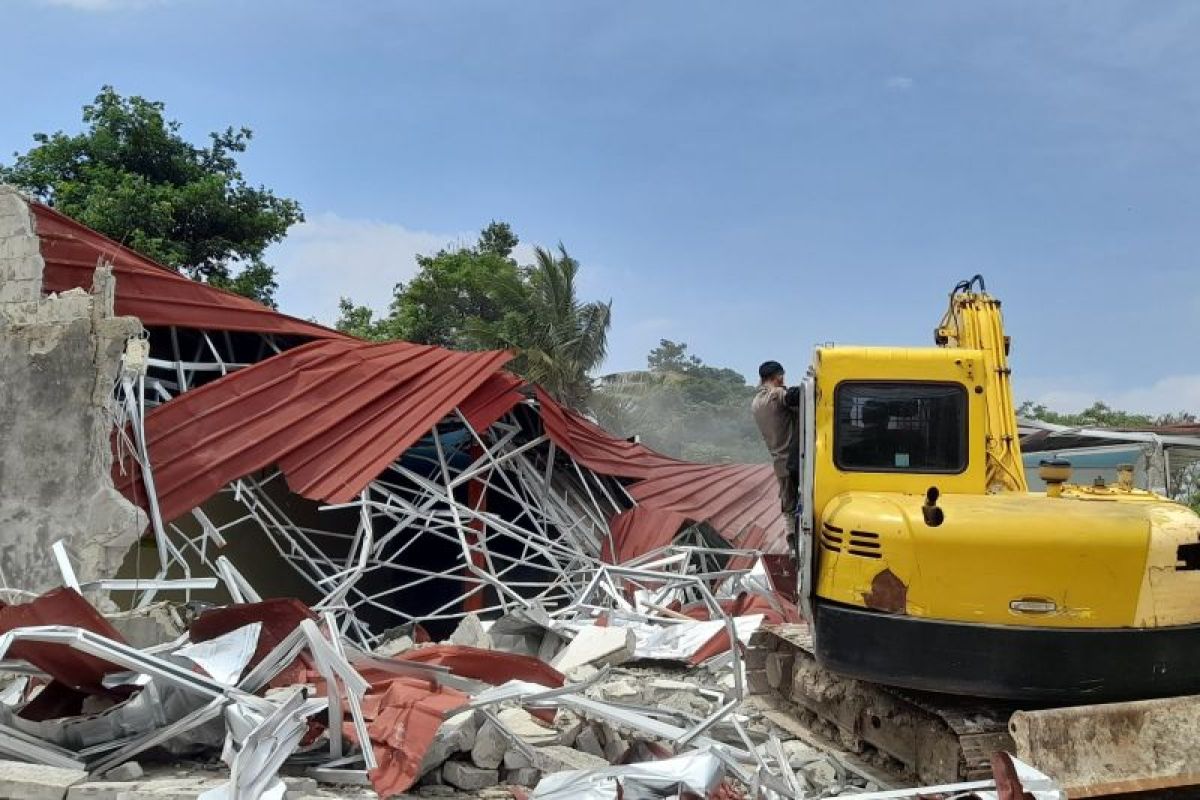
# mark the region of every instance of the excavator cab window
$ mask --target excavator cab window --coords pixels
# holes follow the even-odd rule
[[[951,383],[878,382],[855,382],[840,383],[835,390],[837,420],[834,433],[835,465],[843,471],[868,472],[906,472],[951,474],[963,472],[967,465],[967,392],[963,385]]]

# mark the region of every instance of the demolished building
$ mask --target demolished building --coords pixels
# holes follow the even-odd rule
[[[369,343],[186,278],[44,206],[0,186],[0,753],[38,767],[26,784],[62,788],[57,797],[135,796],[136,758],[152,752],[221,754],[228,776],[170,789],[207,800],[293,796],[297,791],[278,777],[284,765],[331,784],[370,784],[384,798],[415,787],[473,791],[501,782],[535,787],[533,797],[702,794],[711,797],[877,796],[883,779],[863,764],[770,727],[748,711],[746,681],[762,680],[762,663],[744,669],[742,649],[761,622],[799,622],[784,580],[790,560],[770,466],[686,463],[616,437],[505,370],[509,353],[455,351],[403,342]],[[1061,796],[1047,777],[1001,758],[994,780],[941,788],[943,794],[1031,789],[1047,800]],[[151,615],[168,598],[170,622],[145,639],[116,608]],[[644,668],[652,663],[677,665],[672,679]]]
[[[10,442],[32,474],[43,457],[56,476],[85,462],[98,492],[114,504],[121,537],[104,544],[107,560],[94,566],[88,549],[102,532],[65,528],[48,517],[76,507],[83,488],[70,487],[71,503],[36,497],[35,475],[6,472],[2,494],[35,520],[21,528],[59,531],[79,561],[82,579],[114,577],[111,550],[140,542],[118,577],[147,580],[234,571],[250,584],[317,602],[323,597],[347,601],[346,629],[366,638],[403,622],[451,620],[469,611],[502,610],[516,597],[537,598],[551,607],[574,593],[566,586],[588,561],[616,563],[666,545],[685,527],[701,523],[729,547],[783,553],[786,549],[768,467],[685,463],[617,438],[502,369],[511,356],[502,352],[459,352],[401,342],[367,343],[178,275],[41,204],[6,191],[6,254],[6,310],[13,333],[4,340],[37,348],[41,333],[16,316],[65,307],[82,316],[78,361],[42,354],[91,396],[87,437],[65,427],[60,403],[30,407],[29,379],[5,380]],[[14,588],[40,591],[57,580],[53,564],[30,568],[47,557],[48,538],[6,544],[4,563]],[[57,453],[55,438],[65,446],[87,441],[91,453]],[[58,430],[17,434],[40,419]],[[145,602],[157,592],[149,583],[134,602]],[[101,476],[111,451],[113,482]],[[98,266],[106,277],[90,294]]]

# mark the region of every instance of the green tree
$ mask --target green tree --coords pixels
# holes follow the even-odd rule
[[[591,373],[605,358],[612,304],[580,301],[576,285],[580,265],[560,244],[557,254],[541,248],[535,250],[535,264],[521,267],[511,255],[520,241],[506,223],[494,221],[482,230],[473,246],[443,249],[433,256],[417,256],[418,273],[410,282],[395,285],[389,313],[377,319],[370,309],[342,297],[337,329],[368,339],[385,340],[397,339],[461,349],[505,348],[517,354],[510,368],[573,408],[585,408],[592,391]]]
[[[557,255],[544,248],[535,248],[535,264],[521,271],[520,280],[503,282],[498,287],[498,296],[507,309],[497,323],[481,319],[471,327],[475,338],[486,345],[508,348],[516,352],[513,368],[525,378],[539,385],[563,404],[578,409],[586,408],[592,393],[591,372],[600,365],[607,353],[607,336],[611,323],[611,303],[583,302],[579,299],[576,283],[580,265],[560,243]]]
[[[655,373],[674,373],[685,374],[690,369],[700,366],[703,362],[698,358],[687,354],[687,344],[661,339],[659,345],[651,350],[647,357],[648,370]]]
[[[1193,424],[1197,422],[1196,414],[1184,411],[1153,416],[1114,409],[1102,401],[1097,401],[1079,413],[1062,413],[1054,411],[1042,404],[1026,401],[1019,406],[1017,416],[1075,428],[1121,428],[1140,429],[1185,424]],[[1190,506],[1200,514],[1200,459],[1194,458],[1185,450],[1171,457],[1169,482],[1173,489],[1173,499]]]
[[[1177,424],[1194,423],[1197,416],[1188,412],[1179,412],[1155,416],[1114,409],[1102,401],[1096,401],[1089,407],[1078,413],[1062,413],[1054,411],[1041,404],[1025,400],[1016,411],[1018,416],[1071,427],[1122,428],[1142,428]]]
[[[190,276],[273,305],[276,284],[274,271],[263,259],[265,248],[284,237],[289,226],[304,219],[299,203],[247,183],[235,158],[246,150],[253,134],[246,127],[210,133],[208,146],[198,147],[182,138],[179,122],[164,118],[165,104],[135,96],[125,98],[106,85],[92,103],[83,107],[83,133],[34,133],[35,147],[16,156],[12,166],[0,166],[0,182],[11,183],[84,224],[164,264]]]
[[[485,346],[475,330],[481,324],[497,323],[509,311],[524,304],[521,270],[510,254],[519,242],[507,223],[494,221],[481,231],[477,244],[469,247],[447,248],[432,256],[417,255],[418,274],[409,282],[395,285],[388,315],[376,320],[370,308],[353,304],[348,298],[341,298],[337,329],[369,340],[399,340],[463,349],[478,349]]]

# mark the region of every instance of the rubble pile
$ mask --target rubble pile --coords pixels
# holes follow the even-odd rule
[[[490,621],[468,613],[444,642],[432,642],[419,624],[392,631],[367,649],[345,635],[336,612],[285,598],[234,603],[197,612],[159,602],[107,618],[85,599],[65,557],[61,561],[65,586],[0,610],[0,753],[24,764],[0,763],[0,795],[59,800],[165,798],[216,800],[251,798],[454,796],[606,800],[626,791],[639,796],[701,795],[721,798],[869,796],[882,788],[836,753],[788,735],[746,701],[746,680],[770,671],[770,655],[744,648],[761,623],[796,618],[759,566],[702,580],[688,565],[696,554],[683,547],[636,566],[601,566],[573,604],[551,611],[531,602]],[[170,771],[181,758],[204,765],[199,770]]]

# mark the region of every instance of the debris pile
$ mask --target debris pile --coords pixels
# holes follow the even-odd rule
[[[183,780],[143,776],[143,762],[220,758],[228,768],[228,778],[197,780],[171,791],[209,800],[317,795],[317,783],[367,786],[384,799],[412,790],[424,795],[478,794],[497,786],[532,788],[532,798],[613,797],[619,790],[641,796],[681,791],[713,797],[823,797],[874,792],[883,788],[835,754],[789,736],[745,704],[743,645],[761,622],[795,618],[796,611],[771,590],[761,566],[697,577],[695,548],[668,548],[627,567],[599,567],[572,604],[550,611],[533,603],[488,622],[468,614],[444,643],[430,643],[417,626],[393,634],[370,653],[343,635],[338,614],[289,599],[241,602],[202,611],[188,622],[161,603],[115,616],[125,628],[142,632],[138,647],[80,594],[66,554],[59,560],[66,586],[0,609],[0,752],[36,769],[18,779],[40,782],[53,797],[114,796],[115,785]]]

